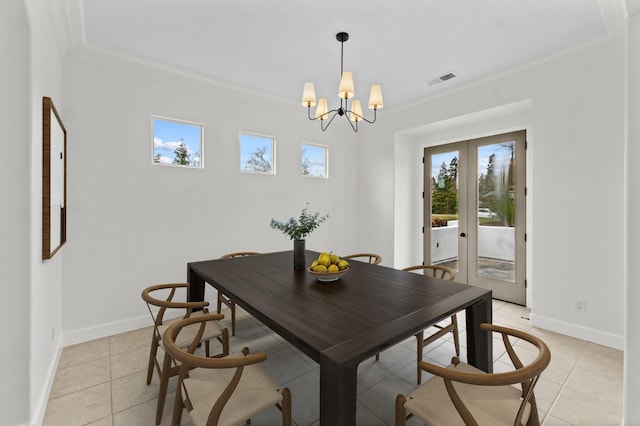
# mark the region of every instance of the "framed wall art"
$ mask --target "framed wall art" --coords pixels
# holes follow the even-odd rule
[[[67,149],[66,130],[51,98],[43,96],[43,118],[42,183],[42,259],[51,259],[66,242],[67,228],[67,187],[66,183],[67,165]]]

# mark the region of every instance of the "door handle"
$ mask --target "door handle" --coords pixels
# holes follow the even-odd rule
[[[460,234],[460,237],[466,237],[466,232],[465,234],[464,232]]]

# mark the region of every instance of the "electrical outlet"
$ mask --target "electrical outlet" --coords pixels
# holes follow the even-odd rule
[[[575,311],[579,313],[585,313],[586,307],[586,302],[583,300],[579,300],[579,299],[575,301]]]

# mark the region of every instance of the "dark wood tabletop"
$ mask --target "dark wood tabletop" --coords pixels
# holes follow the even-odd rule
[[[407,338],[462,309],[466,309],[468,362],[490,372],[492,367],[492,345],[490,335],[479,328],[481,322],[491,322],[491,292],[487,290],[386,267],[351,260],[349,271],[336,282],[320,282],[304,270],[293,270],[293,252],[287,251],[238,258],[188,263],[189,301],[203,300],[205,282],[220,290],[256,318],[320,364],[321,387],[320,398],[321,425],[355,425],[357,367],[360,362]],[[306,251],[308,265],[320,253]]]

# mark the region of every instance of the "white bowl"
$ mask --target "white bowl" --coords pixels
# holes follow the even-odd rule
[[[343,270],[336,272],[320,272],[312,271],[310,267],[308,267],[307,272],[322,282],[328,282],[338,280],[342,276],[348,272],[349,267]]]

